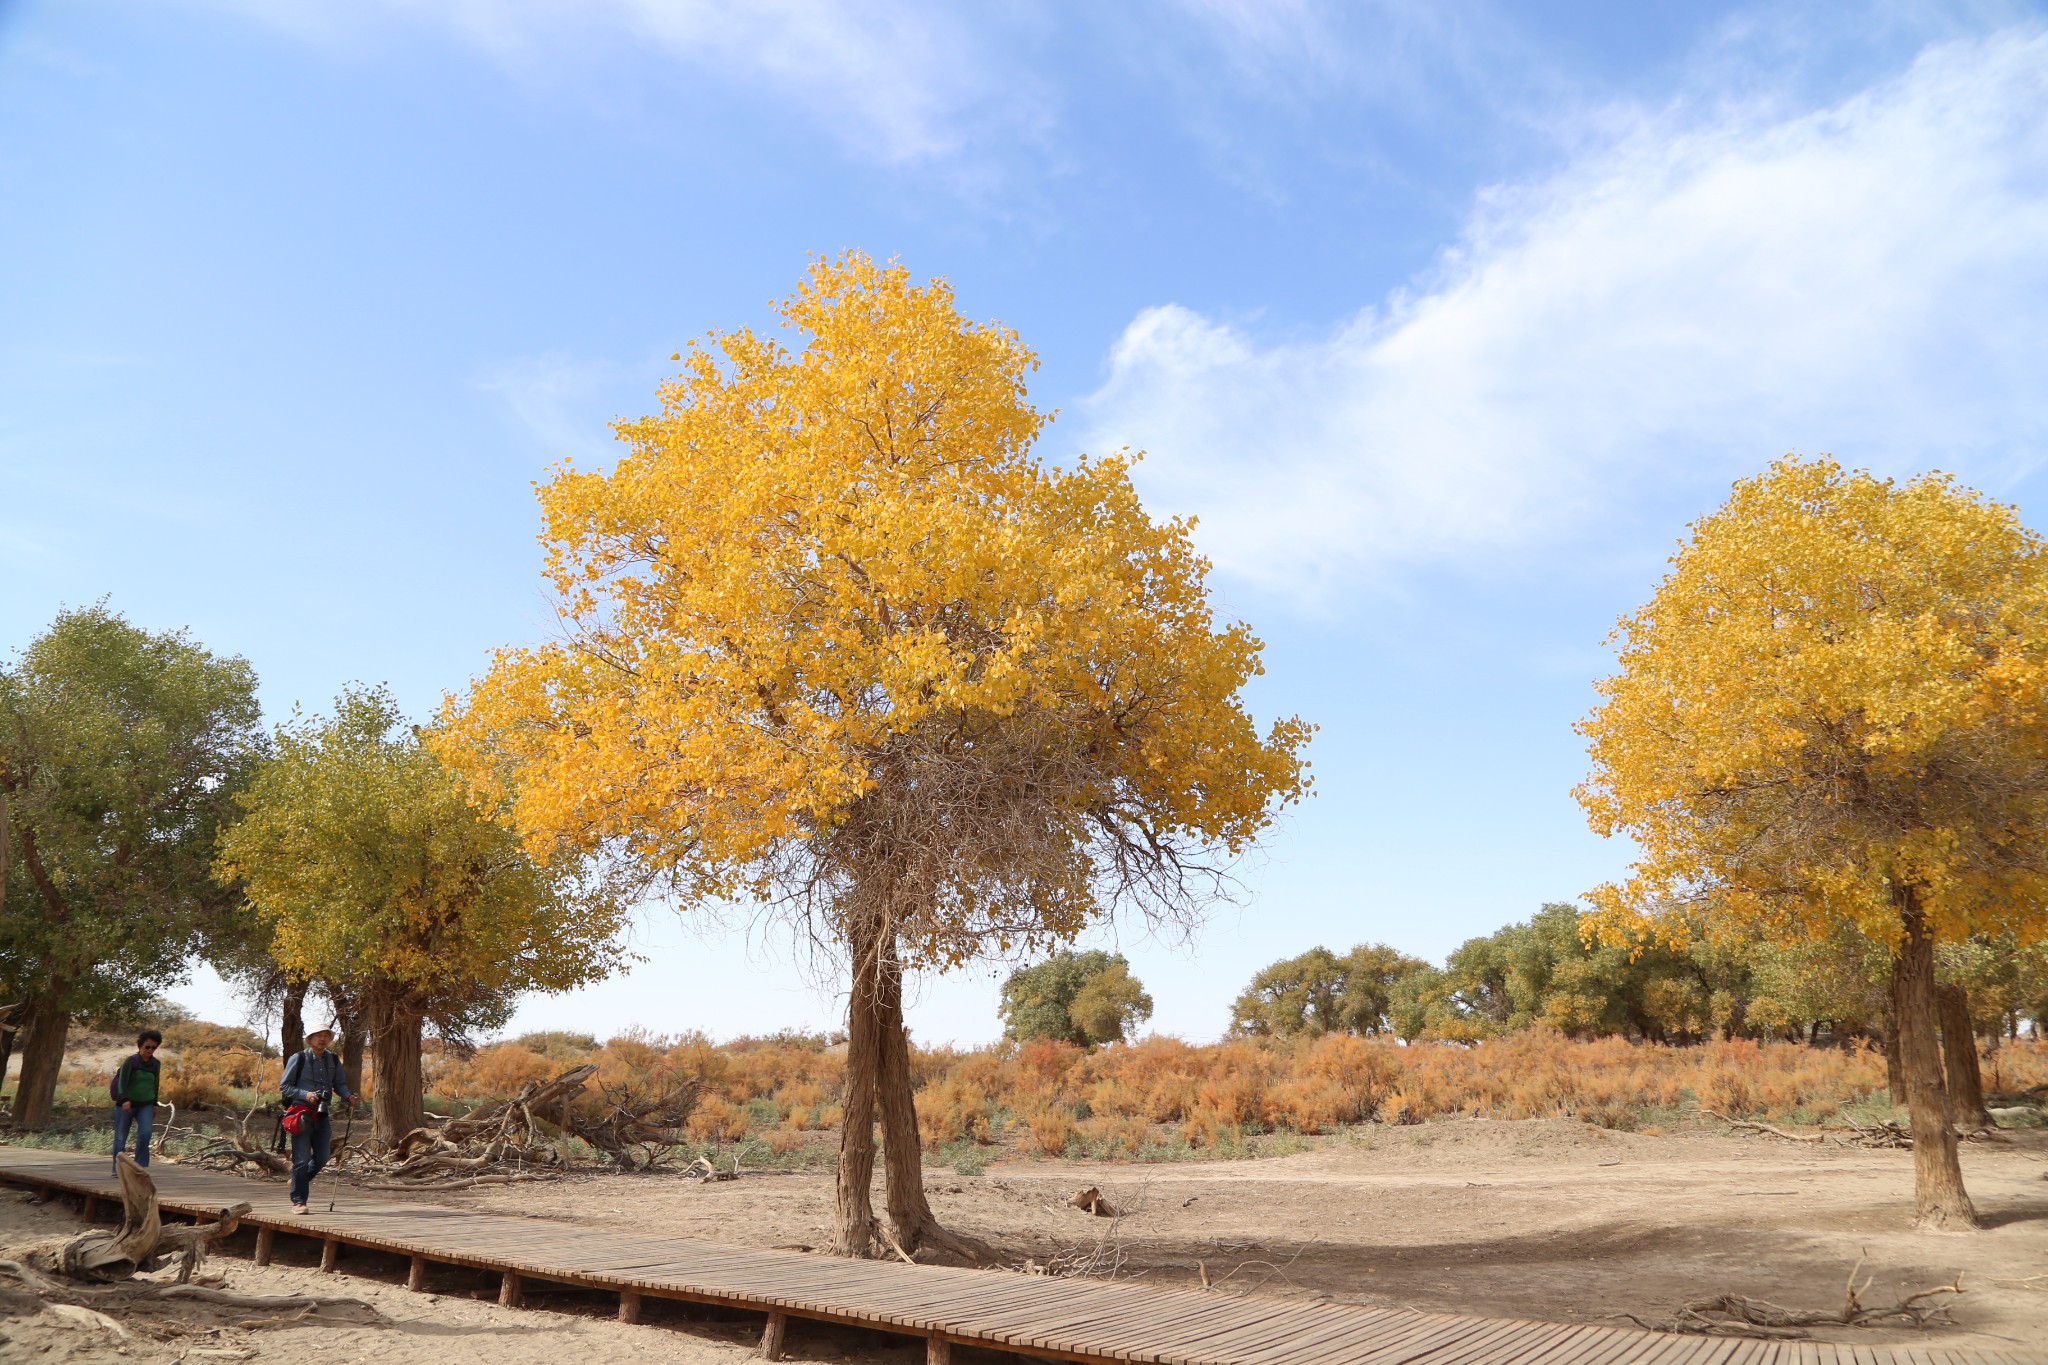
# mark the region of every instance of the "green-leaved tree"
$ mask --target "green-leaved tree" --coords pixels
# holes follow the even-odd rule
[[[300,720],[278,729],[274,756],[262,766],[241,801],[245,814],[223,838],[219,875],[238,882],[273,932],[272,951],[288,974],[339,984],[362,1003],[372,1038],[376,1136],[390,1142],[422,1123],[421,1026],[432,1019],[501,1018],[512,996],[529,991],[562,991],[600,979],[618,965],[624,912],[620,896],[573,853],[544,863],[529,855],[513,832],[474,804],[461,783],[421,744],[382,688],[344,692],[332,717]]]
[[[147,633],[101,605],[63,613],[0,674],[0,979],[26,998],[26,1036],[13,1116],[18,1127],[39,1128],[49,1117],[71,1017],[134,1007],[183,976],[187,955],[211,919],[229,912],[234,895],[209,876],[216,835],[261,741],[255,678],[246,660],[212,654],[181,632]]]

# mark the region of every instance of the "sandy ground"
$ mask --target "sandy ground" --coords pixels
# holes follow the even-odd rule
[[[992,1166],[979,1177],[928,1171],[932,1201],[943,1220],[1002,1245],[1020,1264],[1082,1260],[1151,1283],[1197,1288],[1205,1272],[1218,1293],[1256,1293],[1491,1315],[1613,1323],[1620,1313],[1661,1320],[1687,1299],[1730,1290],[1803,1307],[1838,1306],[1849,1269],[1861,1254],[1874,1279],[1865,1301],[1886,1300],[1964,1275],[1956,1325],[1927,1332],[1838,1329],[1835,1340],[2048,1350],[2048,1131],[1965,1148],[1965,1174],[1987,1230],[1960,1236],[1911,1232],[1911,1155],[1707,1134],[1644,1137],[1560,1122],[1472,1121],[1361,1130],[1306,1154],[1256,1161],[1137,1166],[1028,1161]],[[607,1320],[609,1297],[550,1299],[537,1310],[499,1310],[483,1277],[449,1268],[428,1297],[405,1292],[396,1258],[346,1258],[343,1277],[319,1275],[307,1247],[297,1263],[254,1269],[243,1246],[214,1261],[236,1291],[357,1293],[386,1315],[382,1323],[338,1322],[119,1344],[89,1330],[33,1318],[0,1319],[0,1360],[247,1359],[419,1365],[451,1361],[556,1362],[565,1359],[705,1362],[750,1359],[760,1318],[687,1319],[663,1306],[659,1323],[629,1328]],[[667,1174],[593,1177],[440,1197],[443,1202],[538,1219],[692,1234],[754,1246],[827,1243],[833,1178],[827,1173],[763,1174],[704,1186]],[[791,1359],[871,1362],[921,1360],[915,1344],[871,1334],[807,1328],[792,1332]],[[0,1194],[0,1243],[77,1226],[70,1215]],[[1128,1214],[1099,1220],[1065,1202],[1091,1184]],[[963,1351],[963,1363],[1002,1359]]]
[[[1967,1145],[1965,1178],[1988,1228],[1967,1235],[1913,1233],[1911,1154],[1702,1133],[1653,1137],[1590,1128],[1572,1121],[1467,1121],[1360,1130],[1313,1152],[1259,1161],[1135,1165],[1023,1162],[991,1166],[980,1177],[928,1170],[930,1197],[941,1219],[1042,1265],[1061,1257],[1117,1261],[1117,1275],[1191,1289],[1205,1270],[1217,1292],[1278,1294],[1476,1314],[1615,1324],[1617,1313],[1662,1321],[1687,1300],[1730,1290],[1800,1307],[1835,1308],[1859,1254],[1875,1277],[1864,1301],[1881,1302],[1964,1275],[1956,1327],[1931,1331],[1844,1329],[1834,1339],[2036,1348],[2048,1360],[2048,1277],[2029,1287],[2009,1282],[2048,1273],[2048,1131],[2014,1132],[2009,1143]],[[450,1202],[534,1217],[685,1233],[757,1245],[828,1244],[833,1181],[829,1174],[769,1175],[704,1186],[660,1175],[485,1190]],[[1129,1215],[1112,1223],[1067,1205],[1067,1196],[1092,1184]]]

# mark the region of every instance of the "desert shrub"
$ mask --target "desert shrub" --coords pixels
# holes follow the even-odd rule
[[[700,1098],[685,1124],[687,1133],[701,1141],[720,1140],[737,1140],[746,1136],[749,1130],[749,1118],[745,1110],[719,1095],[714,1094]]]
[[[231,1050],[251,1052],[260,1057],[273,1058],[278,1056],[276,1049],[270,1047],[264,1037],[247,1028],[234,1027],[196,1020],[184,1020],[163,1025],[163,1050],[182,1053],[190,1050],[223,1051]]]
[[[1641,1127],[1647,1114],[1664,1123],[1700,1104],[1732,1115],[1819,1118],[1884,1097],[1884,1057],[1873,1049],[1744,1039],[1677,1046],[1607,1036],[1579,1039],[1540,1024],[1467,1043],[1416,1042],[1332,1031],[1321,1036],[1233,1038],[1208,1046],[1157,1036],[1089,1051],[1061,1041],[1004,1042],[981,1048],[912,1048],[920,1135],[934,1153],[1031,1154],[1089,1153],[1113,1157],[1240,1153],[1253,1133],[1261,1151],[1363,1122],[1408,1123],[1455,1116],[1515,1119],[1576,1117],[1611,1128]],[[485,1048],[466,1062],[453,1061],[433,1083],[436,1097],[470,1100],[507,1093],[572,1059],[594,1062],[603,1086],[643,1095],[701,1076],[704,1090],[690,1131],[699,1142],[757,1136],[780,1157],[792,1134],[836,1128],[841,1119],[844,1054],[821,1035],[779,1035],[717,1044],[697,1033],[670,1037],[635,1030],[581,1052],[580,1035],[535,1035]],[[2019,1039],[1987,1055],[1987,1080],[2012,1091],[2048,1081],[2048,1043]],[[232,1088],[253,1064],[268,1088],[276,1064],[237,1054],[238,1069],[216,1060],[204,1069]],[[595,1086],[578,1103],[595,1109],[604,1099]]]
[[[538,1031],[523,1034],[511,1040],[510,1044],[522,1047],[557,1064],[563,1069],[581,1064],[597,1051],[600,1045],[594,1035],[564,1031]]]
[[[228,1108],[232,1102],[231,1088],[217,1072],[181,1067],[166,1076],[160,1089],[160,1098],[184,1110]]]
[[[564,1069],[557,1061],[533,1050],[521,1041],[482,1048],[468,1062],[451,1065],[433,1084],[433,1094],[452,1099],[493,1099],[517,1094],[527,1083],[552,1077]]]

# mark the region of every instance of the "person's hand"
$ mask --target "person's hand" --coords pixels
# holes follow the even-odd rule
[[[131,1101],[123,1100],[119,1107],[124,1111],[133,1113],[133,1105]]]

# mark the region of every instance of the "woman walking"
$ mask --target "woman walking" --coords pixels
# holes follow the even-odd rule
[[[148,1167],[153,1117],[159,1091],[161,1064],[155,1054],[162,1041],[161,1032],[151,1028],[140,1031],[137,1041],[137,1052],[123,1062],[110,1083],[110,1094],[115,1104],[113,1157],[117,1158],[124,1149],[131,1126],[136,1134],[135,1159],[138,1165]],[[114,1172],[118,1175],[117,1159]]]

